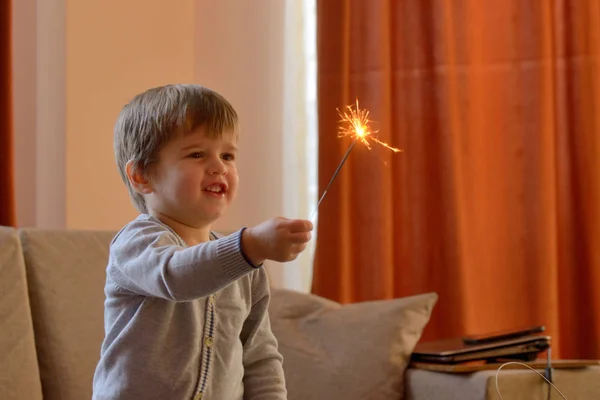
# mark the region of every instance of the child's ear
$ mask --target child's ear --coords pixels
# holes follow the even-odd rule
[[[129,160],[126,165],[126,173],[129,181],[132,186],[138,193],[143,194],[149,194],[153,191],[150,183],[146,177],[144,173],[136,164],[133,160]]]

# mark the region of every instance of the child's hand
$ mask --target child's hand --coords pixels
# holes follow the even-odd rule
[[[254,265],[258,265],[267,260],[272,260],[280,262],[285,262],[293,260],[306,248],[307,243],[311,238],[311,232],[313,228],[313,224],[308,220],[304,220],[280,218],[273,218],[254,227],[244,230],[242,237],[242,249],[246,255]]]

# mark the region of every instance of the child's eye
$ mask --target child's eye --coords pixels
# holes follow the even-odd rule
[[[189,155],[190,158],[199,158],[197,159],[204,157],[204,153],[202,152],[194,152]]]
[[[233,154],[227,153],[223,155],[222,158],[227,161],[234,161],[235,157]]]

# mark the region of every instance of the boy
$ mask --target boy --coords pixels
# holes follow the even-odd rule
[[[114,142],[117,165],[134,203],[141,214],[118,233],[111,243],[105,290],[105,336],[93,384],[94,400],[153,399],[279,400],[287,398],[281,359],[268,317],[269,288],[265,272],[261,266],[266,259],[284,262],[294,259],[307,245],[313,225],[308,221],[277,218],[222,238],[211,232],[211,226],[225,211],[235,196],[238,183],[236,167],[238,120],[235,110],[222,96],[204,87],[193,85],[172,85],[152,89],[140,94],[124,107],[116,123]]]

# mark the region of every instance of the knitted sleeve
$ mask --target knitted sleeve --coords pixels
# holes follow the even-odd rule
[[[107,274],[120,289],[145,296],[157,297],[175,301],[188,301],[213,294],[256,269],[246,261],[241,251],[241,231],[220,239],[187,247],[176,234],[163,225],[150,219],[137,219],[123,229],[111,242]]]

